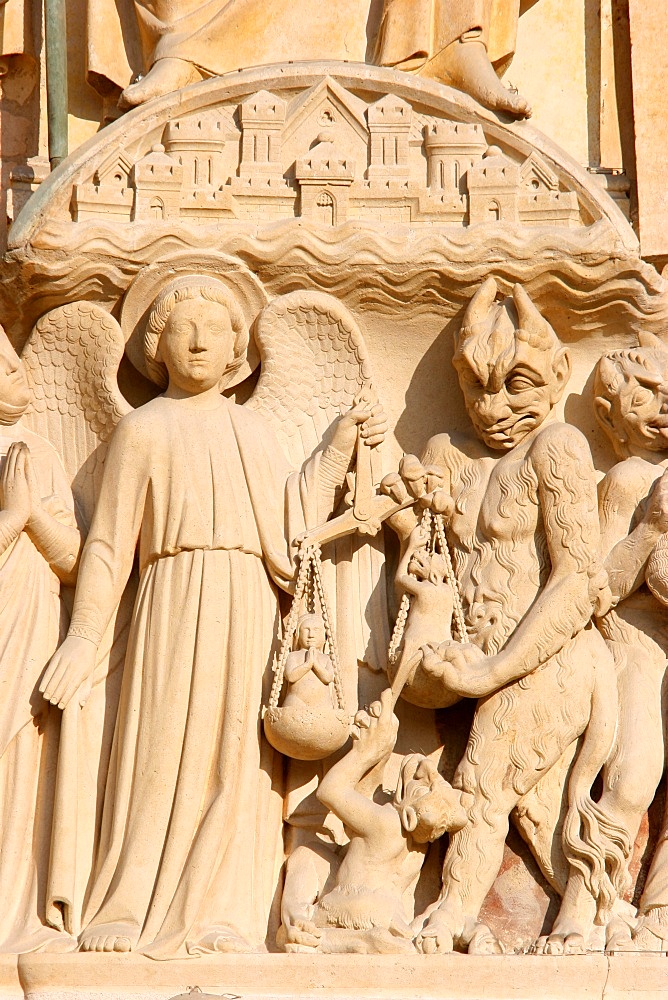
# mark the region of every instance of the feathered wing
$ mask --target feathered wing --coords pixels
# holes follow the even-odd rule
[[[82,301],[58,307],[38,320],[21,354],[32,393],[32,403],[24,418],[30,428],[50,441],[58,452],[71,481],[78,515],[85,530],[90,524],[109,439],[120,418],[132,409],[119,390],[116,376],[124,350],[124,338],[118,322],[101,307],[93,303]]]
[[[34,327],[21,355],[32,394],[32,404],[23,419],[29,428],[47,439],[59,454],[72,487],[79,526],[84,534],[90,526],[109,440],[121,417],[132,409],[118,389],[117,372],[124,350],[124,337],[116,320],[99,305],[83,301],[61,306],[41,317]],[[64,711],[55,792],[52,853],[47,889],[47,922],[76,934],[88,877],[92,869],[96,836],[118,697],[122,664],[124,660],[136,584],[134,577],[128,586],[116,614],[100,644],[93,692],[82,713],[75,699]]]
[[[367,350],[361,330],[349,310],[332,296],[322,292],[297,291],[275,298],[257,318],[255,333],[262,366],[256,389],[247,404],[260,412],[269,421],[291,464],[297,469],[329,438],[335,419],[352,406],[357,396],[364,391],[372,393],[372,374]],[[371,541],[350,537],[333,543],[323,550],[325,586],[335,613],[338,647],[343,668],[347,708],[354,708],[357,700],[357,662],[365,662],[375,670],[384,668],[389,636],[382,538]],[[382,478],[381,457],[377,448],[372,453],[373,478],[376,483]]]
[[[367,349],[360,328],[346,307],[325,292],[297,291],[279,297],[266,306],[256,321],[256,340],[260,354],[262,366],[257,386],[248,404],[261,412],[271,423],[290,460],[298,467],[316,450],[341,412],[351,407],[356,396],[364,389],[371,390],[371,372]]]

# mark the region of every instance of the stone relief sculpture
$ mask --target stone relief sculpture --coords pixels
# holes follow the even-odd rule
[[[377,802],[373,797],[379,777],[396,743],[399,721],[393,714],[393,695],[389,687],[367,711],[357,713],[352,747],[344,758],[333,764],[319,785],[317,796],[343,821],[351,840],[338,864],[333,865],[323,886],[313,882],[313,857],[302,846],[289,858],[282,907],[285,932],[303,943],[286,943],[286,951],[308,951],[307,940],[321,952],[388,953],[414,952],[413,933],[404,909],[403,893],[418,878],[428,845],[448,832],[462,828],[467,820],[461,797],[439,773],[434,762],[420,754],[410,754],[402,761],[397,789],[391,801]]]
[[[204,6],[191,3],[155,7],[137,0],[117,7],[101,3],[88,6],[88,80],[103,94],[115,86],[122,89],[121,104],[126,107],[139,105],[201,79],[252,65],[295,59],[365,58],[364,33],[374,33],[374,12],[369,0],[354,3],[336,16],[313,0],[303,3],[298,18],[289,0],[274,0],[260,9],[256,0],[224,0]],[[504,0],[467,0],[463,4],[447,0],[385,0],[373,57],[378,64],[420,73],[463,90],[488,108],[523,117],[531,113],[528,101],[504,87],[496,74],[506,69],[514,53],[519,4]],[[132,68],[146,74],[129,85]]]
[[[504,87],[496,74],[506,69],[514,54],[519,4],[503,0],[469,0],[460,4],[449,0],[386,0],[377,43],[376,62],[434,78],[468,93],[486,107],[522,117],[531,115],[530,105],[526,99]]]
[[[477,922],[479,909],[498,872],[510,814],[519,809],[553,766],[586,733],[569,779],[568,810],[563,829],[563,848],[570,867],[561,910],[549,937],[539,946],[553,953],[583,952],[593,921],[609,910],[621,888],[630,845],[621,828],[590,798],[591,785],[612,747],[616,708],[611,656],[589,619],[607,599],[606,578],[597,559],[599,533],[593,465],[586,442],[577,430],[554,419],[553,411],[571,372],[568,353],[519,285],[514,287],[512,299],[496,303],[497,284],[489,278],[473,299],[464,317],[453,360],[478,442],[441,435],[431,440],[422,458],[425,467],[440,466],[451,479],[454,510],[448,529],[467,614],[468,644],[459,646],[440,634],[438,622],[417,669],[431,686],[433,705],[450,704],[453,696],[480,697],[467,750],[455,777],[455,785],[470,797],[467,826],[452,836],[444,864],[442,896],[417,937],[423,952],[446,951],[458,945],[478,954],[498,951],[500,947],[487,927]],[[552,801],[544,803],[543,830],[534,818],[530,844],[547,878],[553,880],[552,845],[562,798],[551,789]],[[393,522],[404,543],[416,520],[404,513]],[[549,707],[552,725],[534,730],[524,722]],[[398,491],[393,479],[384,488]]]
[[[90,680],[101,636],[123,593],[139,542],[140,579],[128,645],[95,875],[84,919],[81,948],[91,951],[128,951],[137,948],[156,957],[207,951],[251,950],[263,944],[282,855],[281,834],[282,800],[277,784],[280,766],[259,731],[263,685],[277,630],[276,584],[288,590],[294,574],[292,539],[313,520],[322,520],[332,508],[355,451],[359,424],[368,447],[379,445],[387,426],[380,406],[362,401],[337,420],[328,446],[293,473],[263,414],[228,402],[220,393],[245,361],[249,333],[241,310],[225,286],[214,278],[182,276],[167,284],[152,305],[146,327],[145,348],[148,372],[165,393],[121,420],[107,456],[98,504],[83,553],[69,634],[46,671],[41,687],[48,700],[64,708]],[[256,405],[276,406],[281,379],[289,397],[289,371],[269,367],[267,388],[259,384]],[[330,324],[337,320],[307,294],[301,308],[317,322],[318,308]],[[346,355],[354,395],[364,380],[354,356]]]
[[[619,460],[599,487],[602,546],[615,607],[598,619],[598,626],[614,656],[619,694],[618,728],[613,752],[604,771],[604,791],[600,801],[633,840],[656,791],[665,766],[665,684],[668,635],[666,620],[666,564],[664,555],[668,526],[668,349],[658,338],[648,334],[640,336],[640,347],[608,353],[597,364],[595,386],[595,413]],[[668,897],[666,890],[665,821],[639,904],[640,923],[620,920],[615,934],[618,947],[658,950],[668,936]],[[631,926],[635,937],[631,945]]]
[[[0,853],[0,881],[4,902],[0,927],[0,946],[4,952],[28,950],[43,946],[57,936],[46,923],[46,892],[54,802],[51,776],[58,754],[59,718],[40,697],[36,687],[46,663],[58,644],[65,612],[61,605],[60,588],[75,583],[81,537],[75,521],[71,486],[54,447],[27,426],[23,416],[31,403],[31,392],[24,367],[0,328],[0,452],[2,456],[0,528],[0,681],[2,688],[0,767],[2,846]]]
[[[493,968],[502,982],[510,967],[549,969],[549,956],[582,956],[556,965],[565,978],[615,963],[589,951],[668,951],[665,820],[660,820],[665,738],[668,356],[663,335],[668,311],[664,280],[640,256],[633,233],[602,186],[530,124],[528,101],[502,84],[526,1],[394,0],[370,4],[239,0],[180,6],[89,3],[89,73],[111,99],[142,106],[94,138],[44,184],[13,231],[0,293],[20,366],[7,346],[8,418],[0,440],[1,586],[9,596],[0,635],[8,739],[1,760],[0,885],[7,901],[0,928],[27,995],[47,1000],[32,978],[41,967],[63,993],[62,969],[71,970],[73,1000],[91,1000],[80,976],[137,977],[137,985],[194,982],[254,995],[257,974],[319,977],[354,969],[341,995],[384,966],[374,956],[397,953],[415,992],[440,998],[440,970]]]

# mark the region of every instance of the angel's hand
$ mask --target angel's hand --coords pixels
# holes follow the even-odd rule
[[[40,683],[39,690],[45,699],[63,710],[78,692],[80,705],[84,704],[89,694],[97,656],[97,646],[92,640],[79,636],[69,635],[64,641],[51,659]]]
[[[3,502],[3,509],[13,516],[21,530],[25,527],[31,513],[31,495],[26,473],[26,462],[29,451],[27,445],[21,442],[14,442],[10,447],[7,454],[2,472],[1,483]]]
[[[338,451],[352,459],[355,452],[357,441],[357,428],[361,424],[361,435],[366,444],[370,447],[375,447],[382,443],[388,430],[387,418],[381,403],[363,398],[339,418],[331,442],[332,446]]]

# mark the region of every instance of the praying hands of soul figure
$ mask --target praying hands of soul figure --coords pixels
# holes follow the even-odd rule
[[[121,420],[112,440],[94,518],[83,554],[69,635],[47,669],[41,689],[59,707],[87,694],[99,642],[128,580],[138,542],[140,579],[128,645],[96,866],[80,946],[88,951],[139,950],[158,958],[209,951],[250,951],[264,946],[282,859],[281,760],[260,735],[260,710],[278,626],[277,585],[289,590],[294,576],[294,551],[289,544],[310,522],[319,523],[330,515],[355,453],[358,431],[372,448],[383,440],[387,423],[380,405],[361,401],[336,421],[327,447],[317,451],[298,474],[289,467],[266,419],[257,412],[230,402],[221,392],[245,358],[249,332],[238,306],[223,284],[211,278],[180,277],[162,290],[149,315],[145,344],[148,369],[165,393]]]

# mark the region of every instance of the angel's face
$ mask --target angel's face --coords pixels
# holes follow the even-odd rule
[[[159,354],[168,370],[170,385],[191,394],[199,394],[219,384],[224,373],[234,357],[235,336],[228,311],[222,304],[198,298],[177,303],[170,314],[160,338]]]
[[[0,328],[0,425],[12,425],[19,419],[25,411],[30,401],[30,392],[21,360],[17,355],[1,327]]]

